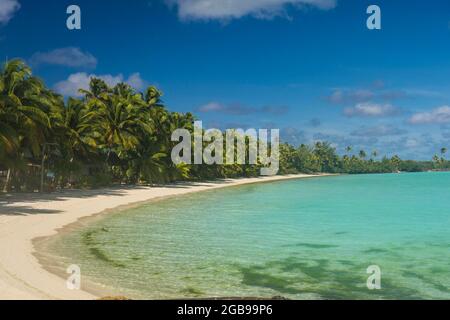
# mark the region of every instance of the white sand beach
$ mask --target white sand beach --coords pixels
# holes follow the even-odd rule
[[[313,177],[317,176],[300,174],[296,175],[266,177],[242,179],[231,179],[212,182],[186,183],[156,187],[145,187],[139,186],[86,191],[67,191],[51,194],[28,194],[8,196],[0,196],[0,299],[91,299],[100,298],[83,290],[69,290],[66,285],[66,280],[45,270],[34,255],[35,249],[32,242],[36,238],[52,236],[64,227],[82,218],[91,216],[102,212],[106,210],[164,197],[168,197],[207,190],[253,183]]]

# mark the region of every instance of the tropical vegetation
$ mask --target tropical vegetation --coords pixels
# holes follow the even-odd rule
[[[258,176],[260,165],[174,165],[170,157],[171,151],[177,142],[171,142],[171,133],[179,127],[193,132],[195,118],[193,114],[168,111],[162,100],[162,92],[152,85],[143,92],[138,92],[128,84],[120,83],[111,88],[102,79],[92,78],[88,90],[80,89],[81,98],[65,98],[46,87],[43,81],[33,75],[31,70],[22,60],[13,60],[5,63],[0,72],[0,182],[2,191],[47,191],[62,188],[92,188],[114,184],[155,184],[186,180],[200,180],[220,178]],[[442,148],[441,155],[437,155],[430,162],[403,161],[398,156],[376,160],[378,152],[372,151],[370,159],[364,149],[351,155],[352,147],[347,148],[347,155],[340,157],[329,142],[318,142],[311,146],[307,145],[293,146],[286,143],[280,144],[280,173],[372,173],[405,171],[444,170],[450,168],[449,162],[445,160],[446,148]]]

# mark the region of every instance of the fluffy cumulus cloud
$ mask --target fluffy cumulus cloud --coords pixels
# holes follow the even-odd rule
[[[126,78],[121,74],[115,75],[101,75],[89,74],[82,72],[76,73],[69,76],[68,79],[59,82],[55,84],[54,89],[59,93],[65,96],[71,96],[78,97],[80,96],[79,89],[88,89],[91,78],[99,78],[103,80],[110,86],[114,86],[119,83],[123,82],[127,83],[137,90],[142,90],[145,86],[145,81],[141,77],[139,73],[135,73]]]
[[[354,107],[344,108],[344,114],[349,117],[386,117],[393,116],[397,115],[401,113],[400,109],[389,104],[365,103],[359,103]]]
[[[38,52],[33,55],[30,60],[30,63],[35,66],[43,64],[55,65],[71,67],[78,67],[95,68],[97,64],[97,59],[93,55],[88,52],[83,52],[80,48],[72,47],[67,47],[65,48],[59,48],[51,51],[45,52]]]
[[[442,106],[427,112],[422,112],[412,115],[409,121],[412,124],[446,124],[450,123],[450,106]]]
[[[422,134],[415,134],[407,136],[403,136],[397,139],[389,140],[378,150],[386,150],[390,155],[399,154],[402,158],[406,159],[410,159],[429,160],[433,154],[437,153],[443,145],[443,141],[432,135],[427,133]]]
[[[147,84],[145,80],[143,80],[140,74],[141,73],[134,73],[130,75],[126,81],[129,85],[138,90],[141,90],[145,88]]]
[[[269,19],[275,16],[284,15],[287,6],[301,7],[306,6],[314,7],[325,10],[331,9],[336,6],[336,0],[219,0],[165,0],[168,4],[177,8],[179,18],[183,20],[212,20],[237,19],[249,15],[261,19]]]
[[[217,102],[211,102],[197,108],[197,111],[206,113],[211,112],[219,112],[225,109],[225,106]]]
[[[0,0],[0,24],[6,24],[12,19],[14,15],[20,8],[20,3],[16,0]]]

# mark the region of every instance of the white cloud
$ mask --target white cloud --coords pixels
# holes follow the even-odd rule
[[[200,106],[197,110],[200,112],[204,112],[204,113],[208,112],[221,111],[225,109],[225,106],[217,102],[210,102],[210,103]]]
[[[47,64],[64,66],[73,67],[84,67],[95,68],[97,64],[97,59],[93,55],[88,52],[84,52],[78,48],[74,47],[68,47],[64,48],[60,48],[47,52],[38,52],[33,55],[30,60],[30,63],[34,65]]]
[[[140,74],[140,73],[136,72],[138,73],[134,73],[129,76],[126,82],[127,83],[134,88],[138,90],[140,90],[144,89],[147,84],[146,81],[143,80]]]
[[[400,113],[400,109],[388,104],[363,103],[359,103],[354,107],[344,109],[344,114],[349,117],[382,117],[398,115]]]
[[[99,78],[103,80],[110,86],[114,86],[119,83],[123,82],[127,83],[137,90],[143,90],[146,82],[141,78],[139,73],[135,73],[130,75],[126,80],[122,74],[119,74],[115,76],[110,74],[102,75],[89,74],[82,72],[79,73],[76,73],[69,76],[68,79],[59,82],[55,84],[54,89],[59,93],[65,96],[69,96],[80,97],[79,89],[89,89],[89,85],[91,78]]]
[[[16,0],[0,0],[0,24],[6,24],[11,20],[14,15],[20,8],[20,3]]]
[[[261,109],[246,106],[239,103],[227,104],[227,105],[216,102],[211,102],[197,108],[196,110],[203,113],[211,113],[213,112],[234,115],[238,115],[243,116],[255,113]]]
[[[450,123],[450,107],[448,106],[443,106],[432,110],[428,112],[423,112],[414,114],[408,121],[412,124],[443,124]]]
[[[286,7],[290,5],[298,7],[305,6],[310,6],[325,10],[331,9],[336,6],[336,0],[219,0],[165,0],[168,4],[177,6],[178,11],[178,15],[181,20],[194,20],[198,19],[202,20],[227,19],[237,19],[249,15],[261,19],[269,19],[284,14]]]

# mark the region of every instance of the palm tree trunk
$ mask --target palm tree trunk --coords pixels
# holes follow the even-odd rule
[[[9,187],[11,179],[12,170],[9,168],[7,172],[7,176],[5,184],[3,190],[3,192],[7,192],[9,191]]]
[[[41,169],[40,186],[40,192],[43,193],[44,191],[44,178],[45,164],[45,160],[46,144],[44,144],[43,151],[42,159],[41,164]]]

